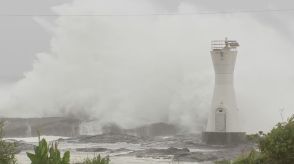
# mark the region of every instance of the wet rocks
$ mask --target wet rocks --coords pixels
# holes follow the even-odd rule
[[[135,151],[131,153],[128,154],[130,155],[134,155],[138,157],[153,157],[155,158],[164,156],[175,155],[180,155],[178,156],[182,155],[191,153],[190,152],[189,149],[185,148],[182,149],[171,147],[167,149],[154,149],[154,148],[142,150]]]
[[[125,148],[118,148],[120,149],[110,150],[110,153],[118,153],[127,152],[131,152],[133,151]]]
[[[138,137],[130,135],[124,134],[100,134],[102,135],[85,136],[77,138],[79,142],[86,143],[116,143],[120,142],[133,143],[138,143],[142,142],[142,139]]]
[[[82,152],[105,152],[109,150],[110,149],[104,148],[78,148],[75,150]]]
[[[183,149],[171,147],[167,149],[166,148],[166,153],[171,154],[183,154],[190,153],[190,150],[187,148],[181,148]]]
[[[201,152],[190,152],[192,153],[180,154],[176,154],[173,159],[176,161],[194,162],[196,161],[197,162],[210,161],[215,160],[217,159],[217,155],[216,157],[215,155]]]
[[[93,147],[89,148],[77,148],[76,151],[83,152],[96,152],[94,153],[99,152],[115,153],[130,152],[131,152],[131,150],[124,148],[115,149],[111,149],[99,147]]]
[[[160,136],[169,136],[176,135],[180,131],[178,127],[174,125],[161,122],[157,123],[155,123],[139,127],[137,128],[124,130],[129,134],[133,134],[133,135],[142,137],[146,138]]]
[[[21,152],[22,151],[33,150],[34,149],[34,145],[32,144],[27,143],[22,141],[15,141],[15,151],[17,154]]]
[[[144,138],[147,138],[159,136],[169,136],[178,134],[180,130],[178,127],[172,124],[165,123],[161,122],[157,123],[155,123],[142,126],[134,128],[128,129],[121,128],[121,127],[117,125],[112,123],[104,125],[102,128],[103,135],[104,134],[127,134]]]
[[[139,158],[149,158],[149,157],[157,159],[161,158],[168,159],[172,159],[175,161],[195,162],[206,161],[216,160],[217,158],[215,155],[211,154],[207,154],[200,152],[189,152],[191,151],[187,148],[179,148],[169,147],[171,148],[163,149],[150,149],[135,151],[128,154],[129,155],[133,155]]]

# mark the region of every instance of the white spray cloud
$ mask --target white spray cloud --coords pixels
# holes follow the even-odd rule
[[[269,128],[280,117],[275,112],[280,104],[289,108],[294,107],[289,97],[293,96],[293,71],[289,71],[294,68],[289,61],[292,57],[286,54],[293,52],[291,45],[274,30],[258,22],[247,15],[203,15],[169,16],[59,16],[50,28],[53,34],[50,51],[38,54],[32,71],[27,73],[24,79],[20,80],[11,91],[9,100],[2,103],[1,110],[8,115],[19,116],[37,116],[68,115],[72,114],[80,117],[99,120],[100,124],[113,122],[123,127],[134,127],[153,122],[170,122],[184,126],[192,130],[199,126],[194,123],[203,118],[209,110],[210,100],[213,89],[213,70],[209,52],[210,48],[210,40],[227,37],[237,39],[241,44],[236,70],[236,90],[245,130],[250,131]],[[71,3],[56,7],[54,11],[61,15],[81,13],[86,14],[110,14],[151,13],[159,9],[148,1],[127,0],[123,1],[115,0],[75,0]],[[188,4],[182,3],[178,6],[179,12],[187,10],[198,9]],[[253,126],[260,120],[260,113],[268,118],[264,122]],[[43,26],[47,24],[41,21]]]

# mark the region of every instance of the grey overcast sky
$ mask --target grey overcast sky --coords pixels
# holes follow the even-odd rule
[[[41,52],[48,50],[50,39],[50,34],[45,31],[34,19],[33,17],[14,17],[0,16],[0,80],[13,80],[21,78],[24,72],[31,70],[35,54]],[[204,10],[219,10],[217,11],[246,10],[273,9],[294,9],[294,2],[290,0],[242,0],[226,0],[222,1],[216,0],[149,0],[151,1],[161,8],[172,11],[176,11],[182,1],[195,5]],[[71,0],[24,0],[26,1],[18,0],[0,0],[0,14],[48,14],[52,14],[51,7],[67,2]],[[290,39],[293,40],[293,33],[291,33],[291,26],[288,26],[288,22],[293,18],[293,12],[288,14],[253,14],[255,18],[261,22],[278,30],[281,34]]]
[[[32,64],[36,53],[45,51],[49,48],[50,34],[45,31],[32,17],[12,17],[0,16],[0,80],[9,81],[18,79],[22,77],[24,72],[26,72],[32,69]],[[66,0],[24,0],[26,1],[18,0],[0,0],[0,15],[3,14],[48,14],[52,13],[51,8],[53,6],[66,2]]]
[[[31,70],[35,54],[41,52],[48,50],[50,39],[50,34],[45,31],[32,17],[14,17],[0,16],[0,80],[13,80],[21,78],[24,72]],[[290,0],[274,1],[276,0],[248,0],[244,1],[228,0],[223,1],[213,0],[182,0],[205,9],[217,10],[221,11],[234,10],[246,10],[251,9],[255,10],[272,8],[273,9],[285,9],[294,8],[294,2]],[[65,2],[70,2],[70,0],[28,0],[24,1],[20,0],[0,0],[0,14],[47,14],[52,14],[51,7],[61,4]],[[273,14],[255,14],[256,19],[258,19],[262,22],[279,30],[280,30],[281,34],[291,39],[292,35],[289,31],[291,31],[287,25],[287,21],[293,18],[293,14],[286,15],[289,18],[285,18],[285,15]],[[176,11],[181,1],[181,0],[150,0],[165,9]]]

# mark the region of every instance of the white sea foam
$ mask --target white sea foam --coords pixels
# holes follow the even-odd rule
[[[0,100],[1,115],[20,116],[38,116],[73,115],[77,117],[98,120],[91,128],[84,128],[86,133],[97,133],[100,129],[100,125],[111,122],[124,127],[130,128],[154,122],[166,122],[180,124],[184,128],[201,131],[202,126],[198,121],[204,119],[209,107],[213,84],[213,69],[209,53],[211,40],[227,37],[240,41],[239,56],[236,65],[236,92],[241,115],[241,120],[247,131],[263,130],[267,127],[272,127],[274,123],[280,121],[279,107],[285,106],[284,118],[288,116],[294,107],[292,99],[294,91],[293,82],[293,54],[292,42],[285,38],[276,30],[254,18],[249,13],[228,14],[149,16],[65,16],[69,14],[118,14],[154,13],[160,11],[169,12],[165,6],[150,0],[74,0],[53,9],[59,15],[54,22],[46,22],[46,18],[36,19],[52,33],[51,48],[48,52],[38,54],[34,63],[33,70],[25,74],[24,78],[15,85],[10,93],[4,94],[10,96]],[[187,1],[183,2],[175,3],[176,12],[197,12],[202,8]],[[260,123],[260,116],[266,115],[267,119]]]
[[[99,153],[103,156],[105,156],[109,155],[111,159],[111,163],[114,164],[127,164],[131,163],[136,164],[156,164],[160,163],[165,164],[171,164],[173,160],[169,159],[164,159],[142,158],[137,158],[133,156],[117,156],[119,155],[126,154],[132,151],[133,150],[141,150],[146,149],[139,144],[121,143],[77,143],[61,142],[57,145],[63,154],[66,150],[70,150],[71,154],[71,159],[72,163],[76,162],[80,162],[84,159],[88,157],[90,158],[97,154],[97,153],[89,152],[80,152],[75,150],[78,148],[86,148],[97,147],[110,149],[114,150],[122,148],[124,148],[128,150],[122,152],[116,153],[104,153],[106,152]],[[22,164],[30,164],[30,160],[28,159],[26,155],[26,151],[24,151],[16,155],[17,160]],[[26,138],[8,138],[11,139],[21,141],[26,141],[24,142],[35,144],[38,140],[38,138],[34,137],[30,137]],[[46,138],[48,142],[49,141],[54,141],[60,138],[67,138],[67,137],[45,136],[40,137],[42,138]],[[191,164],[193,163],[180,162],[180,164]],[[194,161],[193,164],[197,164]],[[151,148],[155,148],[157,147],[153,147]],[[32,152],[34,151],[30,151],[28,152]]]

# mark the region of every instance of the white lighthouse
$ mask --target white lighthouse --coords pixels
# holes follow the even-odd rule
[[[239,142],[244,135],[241,131],[239,124],[239,120],[238,111],[235,94],[234,87],[234,70],[237,54],[237,49],[236,49],[239,45],[238,41],[224,39],[226,40],[220,40],[212,41],[211,46],[211,55],[214,67],[215,75],[215,85],[214,92],[206,129],[204,133],[205,141],[212,143],[226,143]]]

